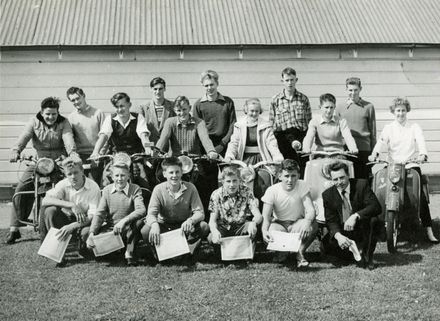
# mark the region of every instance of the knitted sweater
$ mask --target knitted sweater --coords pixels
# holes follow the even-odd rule
[[[105,221],[110,227],[113,226],[123,218],[128,217],[129,222],[135,221],[145,216],[146,210],[143,200],[141,189],[137,184],[130,184],[122,191],[116,191],[113,184],[107,186],[103,189],[102,196],[99,205],[93,218],[90,230],[92,233],[96,234]]]

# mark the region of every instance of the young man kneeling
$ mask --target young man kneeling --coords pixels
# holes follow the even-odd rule
[[[163,174],[167,181],[156,185],[152,193],[148,209],[146,221],[146,225],[142,228],[141,233],[144,240],[154,246],[160,244],[160,234],[169,231],[181,228],[187,238],[189,245],[198,243],[201,238],[205,238],[209,232],[209,228],[207,223],[203,221],[204,217],[203,207],[198,193],[195,187],[192,183],[182,181],[182,162],[176,157],[171,157],[165,159],[162,163]]]
[[[101,194],[99,187],[93,180],[85,177],[81,159],[78,157],[68,157],[63,161],[62,165],[66,178],[57,183],[53,189],[47,192],[46,196],[42,202],[43,209],[40,218],[40,234],[42,241],[51,227],[60,229],[58,234],[60,238],[64,238],[80,228],[83,243],[87,240],[88,234],[88,227],[92,221],[93,214],[99,203]],[[66,261],[62,261],[59,265],[64,265]]]
[[[253,240],[257,232],[257,225],[262,221],[262,217],[258,207],[258,202],[255,198],[251,190],[246,186],[241,184],[240,174],[238,169],[232,166],[224,168],[221,174],[222,180],[222,186],[213,192],[211,196],[209,205],[210,217],[209,225],[211,233],[208,237],[209,242],[215,244],[219,244],[222,237],[226,237],[244,235],[249,235]],[[252,222],[246,219],[253,215]]]
[[[280,182],[269,187],[266,191],[262,199],[264,203],[263,208],[263,219],[262,232],[264,241],[269,242],[273,241],[270,231],[277,231],[300,234],[301,242],[297,256],[297,267],[307,267],[310,263],[305,259],[304,254],[307,249],[313,241],[318,231],[318,227],[315,218],[315,211],[307,184],[299,178],[300,169],[298,164],[295,160],[286,159],[281,164],[281,171],[279,175]],[[279,261],[286,258],[284,255]],[[272,220],[272,213],[274,217]]]
[[[139,231],[142,226],[146,211],[140,187],[135,184],[129,183],[130,172],[129,170],[130,166],[127,162],[115,161],[112,167],[112,178],[114,183],[107,186],[103,189],[101,201],[91,223],[90,232],[86,245],[90,248],[94,248],[93,236],[106,231],[112,231],[116,234],[121,234],[126,245],[125,258],[128,266],[136,266],[137,262],[134,256],[134,252],[136,244],[140,237]],[[108,223],[104,226],[103,227],[103,223]]]

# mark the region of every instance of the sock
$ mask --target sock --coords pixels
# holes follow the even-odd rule
[[[125,253],[125,257],[126,259],[133,258],[132,253],[131,253],[127,251]]]

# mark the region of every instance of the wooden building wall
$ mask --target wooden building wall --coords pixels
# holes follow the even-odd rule
[[[245,98],[256,97],[261,99],[266,110],[271,97],[281,90],[280,73],[285,66],[296,68],[299,79],[297,89],[309,96],[314,112],[318,112],[318,96],[326,92],[334,93],[339,101],[346,100],[345,79],[349,76],[359,76],[363,82],[362,97],[374,103],[377,113],[379,134],[384,124],[392,118],[387,107],[395,96],[408,96],[413,108],[408,117],[418,122],[424,130],[430,156],[430,163],[423,165],[423,169],[429,174],[440,174],[440,48],[376,48],[340,49],[331,47],[327,49],[315,48],[298,50],[285,48],[255,49],[164,49],[142,50],[127,49],[47,50],[1,50],[0,66],[0,185],[15,183],[19,174],[18,164],[9,164],[9,151],[23,128],[23,124],[39,110],[40,101],[47,96],[59,96],[62,100],[61,114],[67,115],[74,109],[64,94],[70,86],[81,86],[86,93],[88,103],[110,113],[113,107],[108,99],[115,93],[121,91],[126,92],[132,99],[134,107],[150,98],[148,84],[151,78],[161,75],[167,82],[166,96],[171,99],[181,94],[187,95],[193,103],[204,92],[199,81],[199,74],[206,69],[215,69],[220,75],[220,92],[233,98],[236,104],[237,110],[241,110]]]

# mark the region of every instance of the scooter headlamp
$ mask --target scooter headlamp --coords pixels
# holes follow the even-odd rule
[[[194,164],[191,158],[187,156],[183,155],[182,155],[178,157],[179,159],[182,163],[182,173],[185,174],[190,173],[193,168]]]
[[[390,172],[389,177],[390,181],[394,184],[398,183],[400,179],[400,174],[396,172]]]
[[[240,175],[242,180],[244,183],[248,183],[254,180],[255,176],[255,171],[250,167],[245,167],[247,168],[242,168],[240,171]]]
[[[39,174],[44,175],[49,175],[53,171],[55,167],[55,161],[49,158],[40,158],[37,162],[36,166],[36,170]]]

